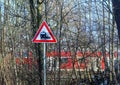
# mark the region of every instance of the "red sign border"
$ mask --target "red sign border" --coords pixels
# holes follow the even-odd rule
[[[56,43],[57,41],[53,34],[51,30],[47,24],[46,21],[43,21],[38,30],[37,31],[37,32],[34,37],[32,41],[34,43]],[[36,39],[43,28],[44,25],[51,36],[52,40],[36,40]]]

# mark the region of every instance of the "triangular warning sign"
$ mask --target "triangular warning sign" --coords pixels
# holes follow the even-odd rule
[[[51,30],[45,21],[43,21],[43,22],[39,28],[32,41],[35,43],[56,43],[57,41],[53,34]]]

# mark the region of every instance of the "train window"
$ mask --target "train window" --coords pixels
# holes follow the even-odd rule
[[[85,59],[78,58],[78,62],[81,63],[87,63],[87,59],[83,60]]]
[[[61,61],[61,63],[67,63],[68,62],[68,58],[62,58]]]

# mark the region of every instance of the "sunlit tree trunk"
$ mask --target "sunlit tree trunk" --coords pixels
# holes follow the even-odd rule
[[[2,52],[2,34],[1,34],[2,32],[2,27],[0,27],[0,36],[1,36],[0,39],[1,43],[0,41],[0,56]],[[2,23],[1,19],[2,17],[2,11],[1,13],[2,10],[0,5],[0,23]]]

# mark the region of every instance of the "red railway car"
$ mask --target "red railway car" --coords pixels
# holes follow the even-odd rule
[[[60,65],[60,69],[63,70],[70,70],[74,69],[78,70],[83,71],[86,69],[86,70],[90,70],[92,69],[97,70],[98,68],[98,64],[101,69],[101,71],[103,71],[105,67],[105,64],[103,56],[101,52],[89,52],[91,51],[85,52],[78,51],[75,53],[73,53],[69,51],[61,51],[60,53],[56,51],[52,51],[50,52],[46,52],[47,65],[47,69],[50,70],[58,70]],[[31,57],[32,55],[33,57],[32,53],[29,53],[29,56],[25,58],[22,58],[16,57],[16,64],[19,65],[20,63],[30,65],[28,66],[37,65],[37,58],[36,60]],[[110,55],[107,51],[106,53],[106,58],[108,62],[109,65],[109,61]],[[116,59],[118,55],[118,52],[114,52],[114,59]],[[59,64],[59,58],[61,62]]]
[[[59,67],[59,56],[61,60],[60,61],[61,61],[60,64],[60,69],[63,70],[70,70],[74,69],[78,70],[83,71],[86,69],[86,70],[90,70],[92,69],[96,70],[99,68],[97,67],[102,68],[99,70],[103,71],[105,69],[105,65],[104,58],[102,54],[102,52],[93,52],[87,51],[89,52],[83,52],[79,51],[75,53],[73,53],[69,51],[61,51],[61,53],[59,53],[56,51],[50,51],[52,52],[47,52],[46,57],[47,55],[47,59],[49,66],[48,64],[48,69],[51,70],[56,68],[58,69]],[[106,58],[109,65],[109,61],[110,55],[107,51],[105,54],[105,56]],[[117,52],[114,52],[114,57],[116,60],[117,54]]]

